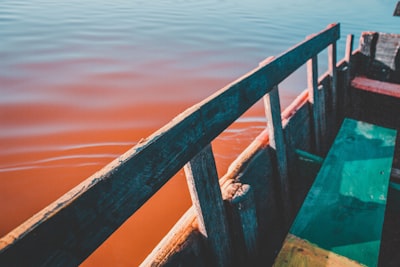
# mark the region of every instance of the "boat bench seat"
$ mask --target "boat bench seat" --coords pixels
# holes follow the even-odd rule
[[[393,97],[400,98],[400,84],[393,83],[381,81],[376,80],[361,76],[356,76],[351,82],[351,86],[356,89],[385,95]]]
[[[394,130],[350,119],[345,119],[334,142],[327,155],[304,202],[293,223],[285,240],[282,248],[275,261],[274,266],[377,266],[378,260],[390,173],[393,159],[396,135],[396,131]]]

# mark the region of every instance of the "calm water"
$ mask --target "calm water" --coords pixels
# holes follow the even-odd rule
[[[256,66],[266,57],[279,54],[311,33],[318,32],[331,22],[341,22],[342,32],[338,53],[339,59],[343,56],[345,36],[349,33],[356,33],[356,44],[361,30],[400,32],[400,17],[391,17],[397,0],[335,0],[274,0],[264,1],[214,0],[94,1],[15,1],[1,0],[0,7],[0,236],[5,234],[129,148],[141,139],[147,136],[187,108]],[[139,264],[189,206],[190,202],[183,175],[179,174],[82,265],[89,266],[126,266]],[[220,176],[239,152],[266,125],[261,106],[256,106],[213,143]],[[300,70],[281,85],[283,106],[287,104],[305,87],[304,70]],[[321,68],[326,69],[326,58],[320,58]]]

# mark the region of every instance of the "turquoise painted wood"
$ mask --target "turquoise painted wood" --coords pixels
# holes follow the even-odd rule
[[[291,228],[290,233],[319,247],[338,254],[368,266],[377,266],[380,244],[390,174],[397,131],[349,119],[345,119],[332,147],[329,152]]]

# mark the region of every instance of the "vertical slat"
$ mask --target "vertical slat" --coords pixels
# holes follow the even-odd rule
[[[235,260],[236,266],[253,265],[256,263],[256,258],[258,255],[258,226],[256,210],[256,204],[253,191],[250,185],[234,183],[231,187],[235,187],[235,192],[230,202],[232,209],[232,216],[234,236],[236,237],[235,244]]]
[[[331,95],[332,115],[332,119],[335,126],[338,123],[337,118],[338,109],[337,102],[337,66],[336,68],[337,62],[337,49],[336,40],[335,42],[328,46],[328,56],[329,72],[332,78],[331,89]]]
[[[307,63],[307,79],[309,94],[309,101],[313,106],[313,118],[315,145],[315,150],[318,155],[321,151],[321,126],[320,124],[321,120],[320,115],[321,117],[321,112],[319,102],[320,102],[318,90],[318,63],[317,56],[313,56]]]
[[[343,95],[344,99],[343,103],[344,107],[343,109],[345,110],[349,107],[350,103],[350,86],[351,78],[352,66],[351,57],[353,49],[353,45],[354,35],[350,34],[348,36],[347,34],[345,53],[345,60],[347,64],[347,69],[345,74],[344,89],[344,93]]]
[[[216,266],[229,266],[231,263],[231,243],[228,228],[226,212],[222,197],[214,158],[211,145],[208,145],[188,163],[186,164],[184,168],[192,201],[197,213],[200,231],[206,236],[215,260]]]
[[[348,66],[351,66],[351,57],[353,49],[353,45],[354,35],[352,34],[348,34],[347,37],[346,41],[345,56],[345,61],[347,62]]]
[[[292,210],[290,198],[290,194],[288,177],[287,154],[286,150],[286,146],[283,133],[280,102],[278,88],[277,86],[273,86],[275,87],[264,97],[265,109],[268,124],[270,145],[275,151],[276,155],[278,171],[279,175],[280,186],[283,204],[285,220],[286,223],[289,224],[291,217],[291,212]]]
[[[314,104],[314,106],[318,105],[317,109],[319,113],[319,124],[320,146],[320,151],[319,149],[320,154],[322,154],[326,153],[329,149],[328,145],[328,141],[330,137],[329,134],[331,131],[328,133],[327,129],[329,128],[327,125],[328,115],[326,101],[326,95],[329,87],[326,82],[322,82],[324,83],[318,85],[318,102]]]

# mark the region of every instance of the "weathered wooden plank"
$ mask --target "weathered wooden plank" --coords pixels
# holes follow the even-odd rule
[[[290,74],[307,61],[310,57],[314,56],[339,37],[339,24],[330,26],[322,32],[290,49],[265,66],[255,69],[180,115],[164,127],[95,174],[0,240],[0,265],[22,265],[27,262],[33,265],[56,265],[60,262],[67,265],[77,265],[89,255],[181,168],[251,106]]]
[[[312,182],[308,182],[300,178],[297,169],[293,167],[297,165],[298,157],[295,150],[300,149],[308,151],[313,151],[315,145],[313,135],[312,109],[311,105],[308,101],[308,90],[306,90],[295,100],[298,104],[293,107],[296,111],[287,122],[284,123],[284,132],[287,143],[286,145],[288,158],[288,165],[291,166],[289,170],[290,183],[293,214],[296,214],[302,203],[304,198],[310,187]],[[285,229],[287,234],[287,232],[291,226]],[[283,113],[285,116],[288,107]]]
[[[396,66],[397,62],[396,61],[396,56],[399,56],[400,42],[400,34],[379,33],[379,36],[377,41],[376,46],[375,60],[380,62],[382,63],[393,71],[400,67]]]
[[[242,183],[249,183],[255,199],[254,203],[256,206],[258,234],[257,237],[258,244],[264,244],[260,249],[262,255],[260,256],[267,265],[271,265],[275,256],[274,252],[280,247],[285,233],[282,232],[282,224],[281,219],[270,215],[279,213],[276,204],[278,197],[274,185],[272,168],[272,164],[268,147],[269,140],[268,131],[264,130],[238,157],[230,166],[226,175],[219,180],[223,183],[221,188],[224,198],[230,202],[235,196],[237,191],[231,192],[232,183],[239,180]],[[161,266],[179,261],[184,262],[192,261],[199,262],[204,259],[204,251],[201,250],[202,246],[200,240],[193,240],[194,243],[188,244],[185,241],[185,237],[189,235],[198,228],[193,208],[191,208],[177,223],[168,234],[146,259],[142,266]],[[284,124],[286,128],[286,134],[290,135],[290,146],[306,149],[310,149],[309,118],[310,116],[308,100],[308,93],[306,89],[283,111],[282,115]],[[187,250],[196,251],[196,255],[184,252]]]
[[[341,111],[343,111],[347,109],[350,104],[350,86],[352,70],[352,61],[353,45],[354,35],[350,34],[348,34],[346,40],[345,55],[344,59],[347,65],[347,67],[343,84],[343,103],[341,106]]]
[[[359,42],[359,46],[361,54],[362,54],[369,58],[373,59],[375,56],[375,50],[376,44],[378,37],[379,34],[376,32],[362,32]]]
[[[349,119],[345,119],[336,139],[323,164],[307,197],[290,230],[290,234],[307,241],[315,247],[330,251],[368,266],[377,266],[388,186],[394,150],[396,135],[397,131]],[[286,258],[285,266],[290,265],[290,258]],[[301,248],[292,253],[302,253]],[[313,258],[313,254],[306,256]]]
[[[278,88],[278,86],[274,86],[274,87],[264,98],[264,103],[268,126],[269,134],[269,140],[271,148],[275,151],[275,157],[277,161],[277,166],[279,177],[279,185],[281,192],[281,196],[284,210],[283,211],[284,218],[288,227],[292,216],[292,210],[291,205],[289,184],[288,177],[288,166],[287,159],[286,144],[283,133],[282,126],[281,109]]]
[[[371,79],[364,77],[357,76],[351,81],[351,85],[352,87],[357,89],[375,93],[394,97],[399,98],[400,98],[400,84],[389,83]]]
[[[286,126],[290,120],[297,112],[300,109],[310,101],[308,101],[309,99],[308,90],[305,90],[299,94],[293,101],[282,113],[282,126],[285,127],[287,127]]]
[[[253,190],[250,185],[236,183],[232,183],[232,187],[236,187],[234,190],[235,192],[232,198],[229,202],[232,208],[232,217],[233,233],[235,237],[234,247],[235,246],[234,254],[236,258],[235,263],[236,266],[240,266],[254,264],[258,253],[258,226],[256,210],[256,204]]]
[[[284,242],[284,246],[275,261],[273,267],[301,266],[335,266],[358,267],[365,267],[365,265],[360,264],[347,258],[327,250],[317,247],[311,243],[306,240],[302,239],[290,234],[289,233]]]
[[[360,50],[366,62],[366,67],[361,69],[361,73],[370,78],[373,78],[378,80],[391,82],[400,83],[400,69],[398,63],[398,59],[400,56],[400,34],[393,34],[373,32],[363,32],[360,39]]]
[[[194,251],[193,254],[200,256],[194,260],[196,262],[207,261],[207,253],[201,245],[201,241],[200,238],[196,239],[191,239],[190,236],[197,236],[194,234],[198,229],[196,214],[192,205],[178,221],[168,233],[139,266],[144,267],[152,267],[168,265],[174,262],[174,259],[178,258],[177,262],[183,262],[187,261],[186,257],[191,257],[190,253],[185,250]],[[205,267],[207,264],[203,264]],[[182,255],[179,257],[178,254]]]
[[[275,176],[273,169],[273,164],[269,146],[265,147],[262,143],[259,143],[260,147],[256,150],[248,151],[244,154],[242,159],[247,159],[243,164],[235,180],[241,183],[249,184],[254,194],[254,203],[256,208],[257,222],[257,237],[259,252],[257,253],[265,264],[270,266],[275,256],[275,252],[280,246],[287,231],[283,226],[282,217],[277,215],[281,213],[278,203],[280,200],[280,194],[277,188]],[[254,264],[249,263],[241,266],[254,266]],[[251,157],[246,153],[254,153]],[[274,214],[278,216],[270,216]]]
[[[318,106],[317,111],[320,112],[319,116],[320,120],[319,124],[320,130],[320,146],[319,150],[318,150],[320,154],[324,154],[328,151],[329,147],[328,142],[329,138],[332,134],[334,132],[331,127],[328,126],[328,121],[333,121],[332,109],[328,109],[326,102],[328,102],[331,96],[328,94],[330,87],[330,83],[323,80],[321,84],[318,85],[318,91],[317,89],[319,102],[315,104]],[[329,132],[328,129],[329,128]]]
[[[350,69],[351,67],[351,57],[353,52],[353,48],[354,36],[353,34],[348,34],[346,39],[345,56],[345,61],[347,64]]]
[[[219,183],[214,157],[212,152],[211,145],[207,145],[202,151],[186,164],[184,168],[193,205],[197,213],[197,217],[200,231],[206,236],[209,245],[211,249],[216,266],[230,266],[232,262],[231,238],[229,232],[227,218]]]
[[[335,42],[328,46],[328,60],[329,72],[331,76],[332,80],[331,81],[331,97],[332,115],[332,119],[335,126],[338,121],[337,116],[338,111],[338,107],[337,102],[338,102],[337,89],[337,67],[336,69],[337,61],[337,49],[336,40]]]
[[[318,91],[318,69],[317,56],[313,56],[307,63],[307,79],[309,94],[309,101],[313,106],[313,125],[314,129],[315,147],[316,153],[319,154],[321,153],[322,134],[321,133],[321,110],[319,110],[320,106],[319,104],[321,100],[319,99],[320,95]]]

